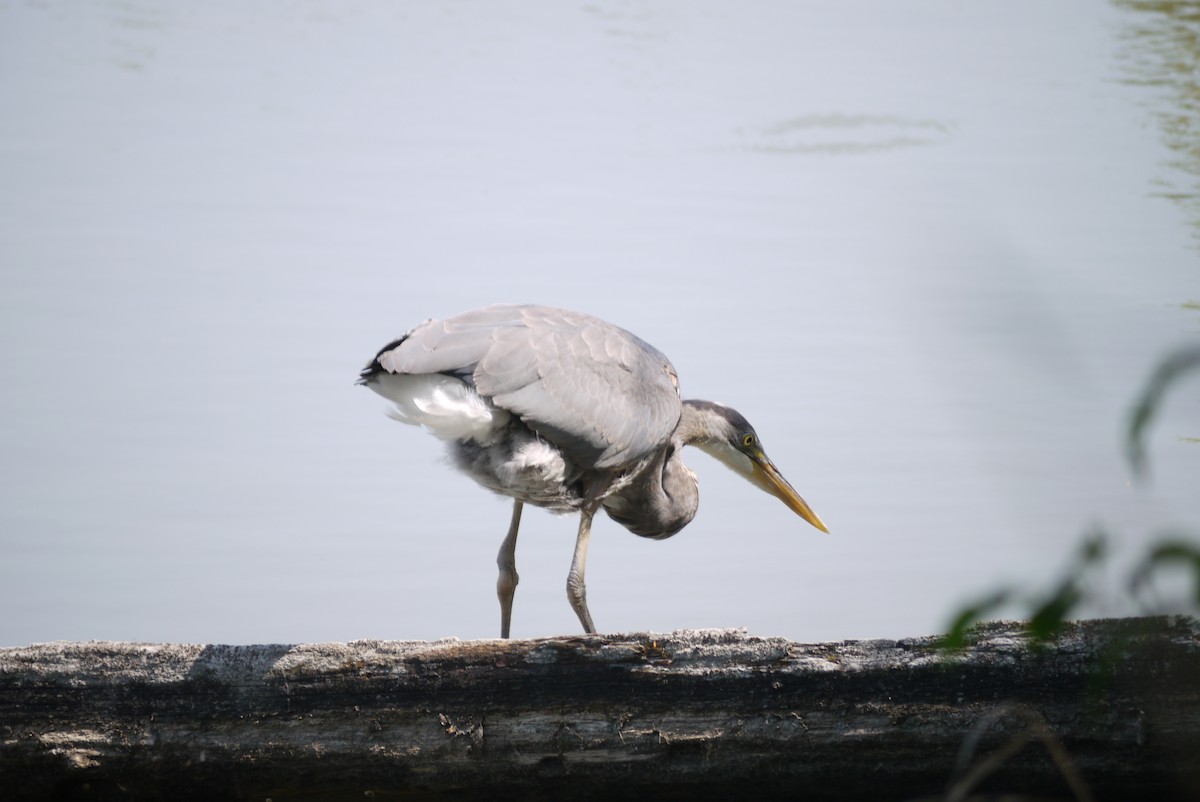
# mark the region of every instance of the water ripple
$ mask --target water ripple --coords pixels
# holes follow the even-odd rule
[[[737,132],[743,138],[743,148],[754,152],[784,154],[815,154],[850,155],[940,144],[950,137],[950,126],[937,120],[881,115],[830,113],[803,115],[786,119],[757,129],[742,129]]]

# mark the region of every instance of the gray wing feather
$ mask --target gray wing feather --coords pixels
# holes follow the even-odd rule
[[[496,307],[487,307],[444,320],[428,320],[407,333],[388,351],[381,352],[376,359],[389,372],[414,374],[433,373],[469,374],[493,346],[495,338],[505,330],[519,327],[519,322],[510,315],[487,314]]]
[[[491,306],[444,320],[425,322],[376,359],[386,371],[408,373],[451,373],[473,381],[478,392],[502,409],[510,410],[579,464],[611,469],[638,459],[664,444],[674,430],[682,410],[674,369],[663,354],[627,331],[584,314],[540,306]]]

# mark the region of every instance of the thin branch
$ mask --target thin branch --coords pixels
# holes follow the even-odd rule
[[[1025,705],[1006,704],[981,719],[963,741],[955,770],[960,773],[970,760],[985,732],[1007,715],[1014,715],[1025,721],[1025,727],[994,752],[966,771],[959,780],[949,787],[943,798],[944,802],[962,802],[981,781],[1004,765],[1034,739],[1041,741],[1078,802],[1095,802],[1095,798],[1061,741],[1052,731],[1041,714]]]

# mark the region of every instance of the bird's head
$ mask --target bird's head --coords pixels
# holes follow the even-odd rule
[[[778,470],[766,454],[756,432],[746,419],[734,409],[708,401],[689,400],[684,402],[684,440],[711,455],[764,491],[778,498],[793,511],[822,532],[828,532],[827,527]]]

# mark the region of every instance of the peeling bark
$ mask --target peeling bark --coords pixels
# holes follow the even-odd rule
[[[986,624],[965,651],[941,654],[934,638],[801,644],[725,630],[567,637],[527,641],[458,641],[236,646],[56,643],[0,650],[0,795],[5,799],[390,799],[609,799],[621,793],[650,794],[655,800],[749,798],[771,793],[812,800],[908,799],[994,793],[1103,800],[1200,798],[1200,622],[1186,617],[1080,622],[1047,646],[1032,646],[1017,624]]]

